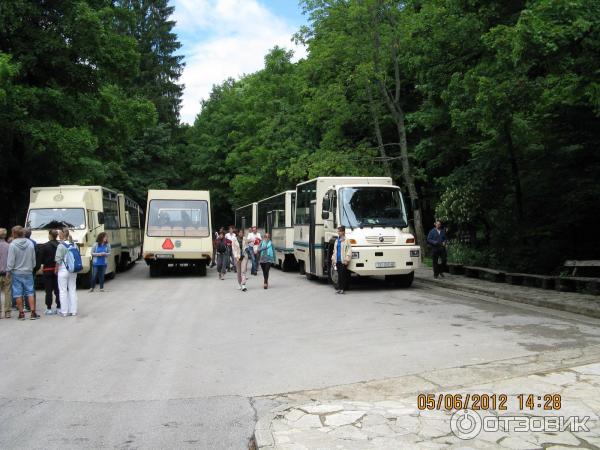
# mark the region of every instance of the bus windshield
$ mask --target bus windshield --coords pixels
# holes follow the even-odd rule
[[[44,208],[42,209],[30,209],[26,226],[32,229],[53,229],[66,227],[72,229],[86,229],[85,218],[85,213],[83,208]]]
[[[182,237],[186,236],[203,237],[209,236],[208,223],[209,222],[208,203],[206,200],[151,200],[149,208],[148,236],[161,237]]]
[[[406,227],[407,223],[400,190],[396,188],[368,187],[349,187],[340,189],[340,212],[341,224],[348,227]]]

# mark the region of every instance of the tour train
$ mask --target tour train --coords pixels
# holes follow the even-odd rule
[[[25,226],[32,230],[32,237],[39,245],[48,241],[48,230],[65,227],[70,229],[73,240],[77,245],[82,257],[83,269],[78,275],[78,283],[86,288],[90,281],[89,273],[91,266],[91,250],[99,233],[104,232],[108,234],[111,250],[106,273],[109,279],[113,277],[117,269],[124,269],[140,257],[142,245],[142,228],[143,212],[137,203],[123,194],[101,186],[64,185],[55,187],[33,187],[30,191],[30,202]]]
[[[287,191],[237,209],[236,214],[236,226],[246,229],[251,225],[257,226],[260,232],[270,231],[277,253],[278,265],[285,270],[297,265],[301,273],[310,279],[327,276],[333,283],[337,282],[337,272],[331,262],[334,241],[337,237],[337,226],[344,225],[353,250],[352,259],[348,267],[351,272],[360,276],[382,276],[400,286],[409,287],[414,280],[414,271],[421,263],[420,247],[416,245],[414,236],[409,232],[407,215],[400,187],[394,186],[390,177],[320,177],[296,185],[296,191]]]

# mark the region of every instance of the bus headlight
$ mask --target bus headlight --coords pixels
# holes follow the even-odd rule
[[[410,257],[419,257],[420,253],[420,251],[418,250],[410,250]]]

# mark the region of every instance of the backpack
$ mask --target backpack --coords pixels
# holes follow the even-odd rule
[[[218,253],[224,253],[227,251],[227,247],[225,241],[225,239],[222,239],[218,241],[218,244],[217,249]]]
[[[66,268],[69,273],[77,273],[83,270],[83,266],[81,256],[77,246],[65,242],[63,245],[67,248],[67,252],[63,260]]]

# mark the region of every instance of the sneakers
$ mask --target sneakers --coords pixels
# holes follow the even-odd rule
[[[68,316],[77,316],[77,313],[68,313]]]
[[[25,320],[25,316],[24,312],[19,312],[18,320]]]
[[[265,290],[268,289],[268,283],[264,283],[263,286],[263,287]]]
[[[40,318],[40,316],[34,311],[32,311],[30,315],[30,320],[36,320]]]
[[[345,294],[345,291],[343,290],[338,290],[337,289],[336,294],[343,294],[341,295]]]
[[[53,314],[56,315],[60,314],[60,307],[58,307],[53,310]]]
[[[63,313],[61,312],[58,314],[62,317],[67,317],[68,314],[67,313]]]
[[[44,314],[48,316],[49,315],[53,315],[56,313],[51,309],[46,309],[45,313]]]
[[[238,289],[237,287],[238,290],[242,290],[242,285],[238,285]]]
[[[94,292],[94,288],[90,288],[89,292],[91,293]]]
[[[242,285],[241,291],[242,290],[243,292],[247,291],[247,289],[245,285]]]
[[[100,292],[105,292],[104,288],[100,288]]]

